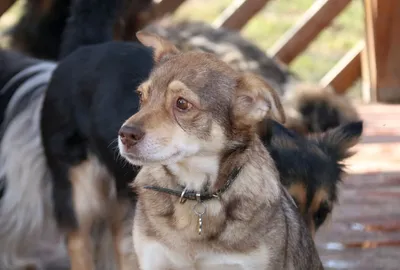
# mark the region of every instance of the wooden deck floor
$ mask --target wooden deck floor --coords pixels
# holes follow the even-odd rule
[[[330,222],[317,233],[316,242],[326,269],[358,269],[362,270],[377,269],[400,269],[400,105],[364,105],[358,107],[364,121],[364,136],[361,144],[355,147],[357,154],[348,161],[348,170],[349,174],[342,185],[339,200],[339,205],[335,208]]]

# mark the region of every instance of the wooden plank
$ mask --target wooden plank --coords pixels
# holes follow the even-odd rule
[[[345,93],[348,88],[361,76],[361,54],[365,47],[365,43],[363,39],[355,45],[343,58],[341,58],[337,64],[321,79],[321,83],[324,87],[329,85],[333,87],[336,93],[341,94]]]
[[[376,101],[377,99],[376,89],[371,87],[371,82],[376,80],[372,77],[375,75],[370,73],[369,64],[369,59],[367,50],[367,46],[361,53],[361,70],[362,76],[361,80],[362,84],[361,83],[362,91],[362,98],[363,102],[368,103],[370,103]]]
[[[0,0],[0,17],[17,1],[15,0]]]
[[[364,86],[369,88],[363,90],[364,98],[370,101],[386,102],[391,103],[396,103],[400,102],[400,39],[399,31],[400,27],[400,1],[396,0],[387,0],[383,1],[373,0],[364,0],[365,12],[366,38],[366,53],[364,58],[365,66],[363,74]]]
[[[229,7],[225,9],[219,17],[213,22],[213,26],[218,27],[222,27],[234,30],[239,30],[245,26],[247,22],[261,10],[270,0],[235,0]]]
[[[174,13],[185,0],[162,0],[160,1],[156,1],[154,9],[155,15],[155,16],[159,18],[168,14]]]
[[[285,63],[288,64],[294,60],[299,54],[305,50],[308,46],[319,34],[324,28],[328,26],[331,22],[352,0],[317,0],[294,26],[294,27],[285,33],[272,47],[270,51],[273,55]]]

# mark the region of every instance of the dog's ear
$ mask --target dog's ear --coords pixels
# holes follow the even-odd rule
[[[139,41],[145,46],[153,48],[154,52],[154,59],[156,64],[158,64],[166,60],[170,57],[178,53],[179,53],[179,51],[174,44],[158,35],[151,33],[143,31],[138,31],[136,35]]]
[[[285,123],[285,114],[279,97],[277,93],[266,81],[251,73],[245,73],[239,77],[236,90],[235,102],[234,103],[233,114],[235,118],[236,124],[244,126],[254,126],[259,124],[265,118],[271,118],[281,123]]]
[[[329,151],[329,155],[333,156],[340,161],[345,159],[353,155],[353,152],[349,151],[351,147],[352,147],[358,143],[361,137],[363,129],[363,121],[357,121],[342,125],[328,131],[322,135],[322,139],[320,141],[320,145],[321,143],[323,148]]]
[[[268,118],[264,118],[263,121],[260,122],[258,126],[258,133],[260,137],[264,144],[270,144],[271,140],[278,137],[282,139],[289,140],[293,140],[297,139],[299,135],[297,134],[292,130],[287,129],[287,128],[278,122],[274,120]]]

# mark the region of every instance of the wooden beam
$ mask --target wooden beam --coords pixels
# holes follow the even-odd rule
[[[348,88],[361,76],[361,53],[365,48],[365,44],[364,40],[359,42],[342,58],[339,61],[321,80],[321,84],[325,87],[329,85],[333,87],[336,93],[341,94],[345,93]]]
[[[15,0],[1,0],[0,3],[0,17],[17,1]]]
[[[294,26],[294,27],[285,33],[272,47],[270,51],[274,57],[278,58],[284,63],[288,64],[294,60],[299,54],[305,50],[308,46],[319,34],[324,28],[328,26],[331,22],[352,0],[317,0]]]
[[[158,18],[162,17],[167,14],[174,13],[185,0],[162,0],[160,1],[156,1],[154,9],[155,15]]]
[[[368,89],[363,88],[364,98],[368,101],[373,101],[393,103],[400,103],[400,37],[399,33],[400,25],[400,1],[396,0],[364,0],[366,33],[366,53],[363,59],[365,64],[363,75],[364,87],[368,87]]]
[[[362,94],[362,100],[366,103],[370,103],[377,100],[376,89],[371,88],[371,81],[369,68],[368,57],[367,48],[365,47],[361,54],[361,68],[362,76],[361,80]]]
[[[235,0],[229,7],[225,9],[219,17],[213,22],[213,26],[218,27],[222,27],[234,30],[239,30],[243,28],[249,20],[259,12],[270,0]]]

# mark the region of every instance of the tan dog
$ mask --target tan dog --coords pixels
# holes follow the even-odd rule
[[[257,126],[266,116],[284,122],[284,114],[277,94],[261,79],[252,75],[238,73],[211,54],[200,52],[181,53],[169,42],[157,36],[141,32],[137,37],[144,45],[153,47],[156,66],[148,80],[139,87],[138,92],[141,98],[141,109],[124,123],[119,133],[119,151],[130,163],[143,166],[133,185],[139,195],[133,226],[134,249],[138,262],[137,268],[142,270],[185,269],[323,269],[311,236],[289,196],[279,183],[277,172],[270,156],[257,135]]]

